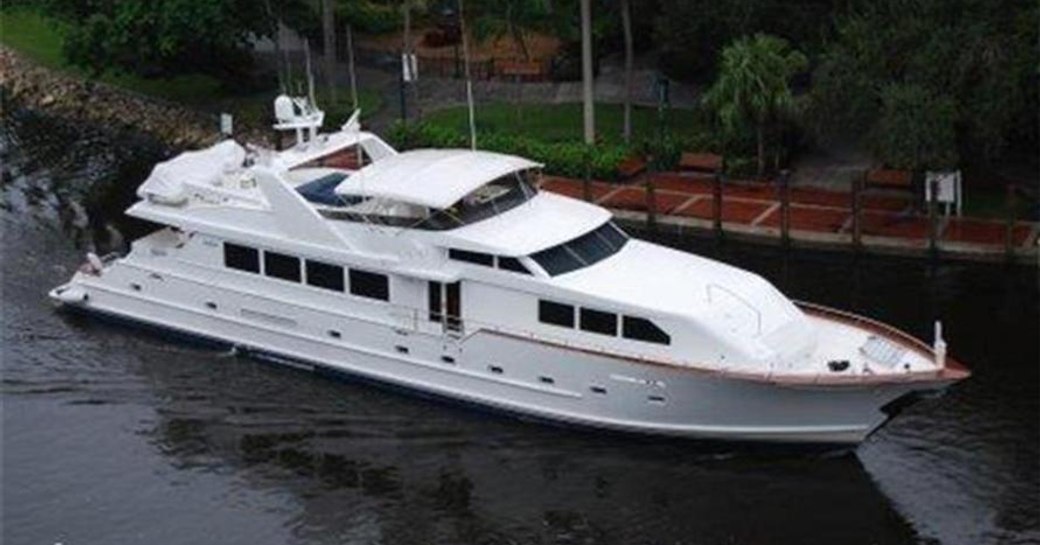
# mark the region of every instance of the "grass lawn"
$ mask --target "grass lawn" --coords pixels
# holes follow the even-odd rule
[[[166,78],[145,78],[132,74],[109,71],[97,79],[102,82],[144,94],[192,106],[214,110],[231,111],[244,122],[256,119],[266,122],[267,116],[273,115],[273,99],[277,93],[276,89],[257,93],[254,89],[243,95],[216,78],[205,74],[187,74]],[[86,69],[68,64],[62,53],[63,28],[61,23],[46,17],[28,7],[0,7],[0,42],[23,54],[40,65],[83,78],[90,77]],[[344,122],[351,112],[349,90],[343,89],[333,104],[318,95],[319,105],[326,110],[330,128]],[[367,116],[382,106],[380,96],[375,91],[359,90],[359,102]]]
[[[524,104],[518,109],[514,103],[494,103],[476,106],[476,116],[477,131],[518,134],[548,141],[574,141],[582,139],[583,124],[582,105],[578,103],[556,104]],[[597,104],[595,108],[596,131],[598,140],[606,142],[620,143],[623,120],[623,107],[618,104]],[[675,136],[688,137],[704,134],[707,129],[694,110],[672,109],[665,111],[665,123]],[[657,134],[659,119],[657,108],[634,106],[632,116],[634,140],[653,137]],[[434,111],[423,116],[425,121],[457,130],[468,135],[468,112],[465,106]]]

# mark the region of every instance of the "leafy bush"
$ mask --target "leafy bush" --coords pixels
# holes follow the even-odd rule
[[[544,164],[545,171],[556,175],[579,178],[584,176],[587,167],[592,178],[604,180],[616,180],[618,166],[632,151],[623,145],[599,144],[590,147],[580,142],[547,142],[528,137],[503,133],[486,133],[479,136],[478,144],[481,149],[525,157]],[[409,125],[396,123],[387,134],[388,141],[400,150],[422,147],[453,148],[469,147],[468,137],[452,129],[424,123]]]
[[[340,15],[348,21],[356,32],[378,34],[392,32],[401,28],[402,18],[399,9],[394,5],[382,5],[366,1],[339,2]]]

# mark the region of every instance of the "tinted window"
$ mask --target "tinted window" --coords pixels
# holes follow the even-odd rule
[[[354,269],[350,269],[349,273],[350,281],[350,294],[387,301],[389,300],[389,291],[388,278],[386,275]]]
[[[670,336],[651,321],[641,318],[628,316],[624,316],[622,323],[622,334],[626,338],[667,345],[670,344]]]
[[[566,248],[566,245],[558,245],[530,255],[549,275],[554,276],[578,269],[586,265],[572,251]]]
[[[531,274],[529,270],[516,258],[510,257],[498,257],[498,266],[500,269],[527,274]]]
[[[295,257],[273,252],[264,251],[264,271],[267,276],[278,278],[290,281],[299,282],[301,279],[300,264],[300,260]]]
[[[611,222],[607,222],[596,229],[565,243],[530,255],[537,262],[552,276],[572,271],[595,263],[602,260],[619,251],[628,240],[626,235]]]
[[[467,262],[490,267],[493,266],[494,258],[492,255],[483,253],[454,249],[449,249],[449,258],[453,260]]]
[[[307,260],[306,263],[307,283],[310,285],[341,292],[344,291],[344,272],[342,267],[315,261]]]
[[[585,331],[614,336],[617,334],[617,314],[584,308],[580,308],[580,328]]]
[[[257,249],[225,242],[224,245],[224,262],[226,267],[249,272],[260,273],[259,257],[259,253]]]
[[[574,311],[573,306],[543,300],[539,300],[539,321],[543,323],[573,328],[575,324]]]

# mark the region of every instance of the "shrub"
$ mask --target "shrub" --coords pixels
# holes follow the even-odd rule
[[[523,136],[495,132],[481,134],[478,141],[480,149],[525,157],[543,164],[546,172],[557,175],[577,178],[584,177],[587,168],[593,178],[604,180],[616,180],[618,166],[632,151],[624,145],[598,144],[589,147],[580,142],[547,142]],[[423,123],[408,125],[398,123],[393,125],[387,135],[388,142],[400,149],[411,149],[421,147],[460,148],[468,146],[468,137],[449,128]]]

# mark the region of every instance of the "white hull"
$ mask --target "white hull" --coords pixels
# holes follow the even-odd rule
[[[948,381],[829,385],[783,384],[645,362],[484,329],[456,338],[431,329],[413,316],[388,323],[267,297],[261,294],[163,273],[160,281],[148,271],[119,261],[107,267],[103,277],[79,273],[70,284],[53,290],[50,297],[57,302],[223,342],[306,366],[317,366],[405,388],[514,413],[576,425],[631,432],[697,438],[804,443],[857,444],[887,419],[881,407],[913,391],[940,389]],[[66,295],[71,288],[89,295],[82,302],[74,302]]]

